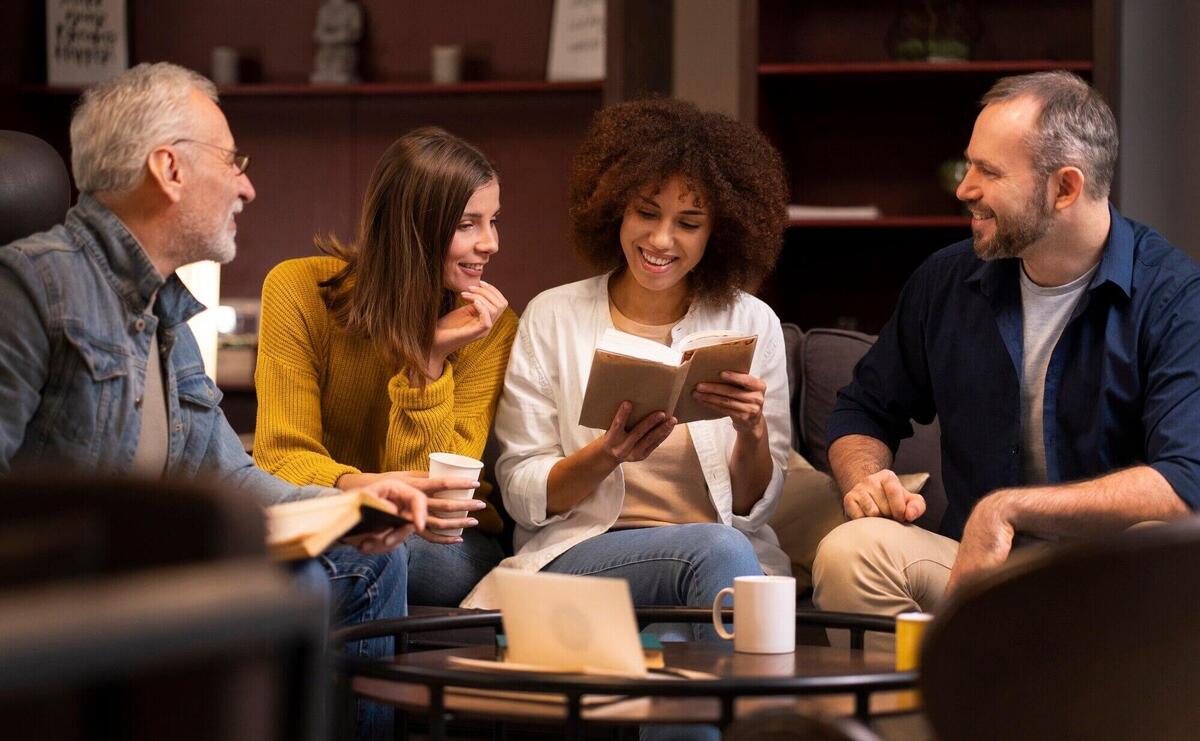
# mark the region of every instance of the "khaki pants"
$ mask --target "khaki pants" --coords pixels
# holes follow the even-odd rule
[[[958,550],[959,542],[916,526],[878,517],[869,517],[846,522],[833,530],[819,543],[813,565],[814,605],[821,609],[830,611],[890,615],[911,611],[934,612],[942,597]],[[867,633],[866,644],[867,649],[894,651],[894,635]],[[1028,558],[1042,552],[1051,543],[1036,543],[1014,550],[1009,560]],[[831,645],[848,646],[847,631],[829,631]],[[1145,521],[1132,528],[1162,524],[1157,521]]]
[[[891,615],[909,611],[932,612],[943,595],[957,552],[958,542],[916,526],[871,516],[844,523],[828,534],[819,545],[813,567],[814,603],[820,609],[831,611]],[[868,633],[867,649],[894,651],[894,635]],[[830,631],[830,642],[836,646],[848,646],[848,635],[843,631]]]

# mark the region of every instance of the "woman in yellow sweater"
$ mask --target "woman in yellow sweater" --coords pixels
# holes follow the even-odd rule
[[[488,261],[498,250],[499,183],[494,169],[475,147],[439,129],[425,128],[407,133],[388,148],[375,168],[367,188],[357,242],[344,246],[332,238],[317,240],[326,256],[288,260],[273,269],[264,281],[260,344],[255,378],[259,401],[254,456],[259,466],[290,482],[351,488],[388,476],[407,478],[427,468],[429,452],[442,451],[480,458],[489,432],[518,322],[500,291],[481,279]],[[333,577],[352,578],[364,569],[392,576],[393,594],[369,611],[377,618],[405,615],[408,603],[455,606],[503,556],[494,536],[502,528],[496,512],[481,499],[471,502],[465,517],[452,516],[464,509],[463,502],[429,499],[429,529],[463,529],[461,537],[425,533],[387,554],[367,557],[351,548],[335,548],[321,558]],[[372,595],[354,594],[353,599],[372,599]]]

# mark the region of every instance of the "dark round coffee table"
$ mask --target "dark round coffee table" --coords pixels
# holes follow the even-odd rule
[[[917,672],[895,672],[893,654],[863,651],[863,631],[895,632],[891,618],[811,611],[796,611],[797,626],[850,629],[851,649],[798,645],[794,653],[773,655],[738,654],[729,642],[664,642],[665,666],[713,675],[712,679],[646,678],[618,678],[578,675],[481,671],[451,666],[449,658],[494,659],[494,645],[474,645],[409,651],[423,633],[465,629],[501,629],[500,614],[492,611],[457,611],[448,615],[379,621],[341,630],[335,636],[336,643],[392,635],[397,639],[397,655],[388,662],[338,655],[337,672],[346,691],[428,716],[431,740],[444,738],[446,714],[498,722],[563,723],[567,738],[582,738],[584,724],[711,723],[724,727],[734,719],[737,698],[792,697],[810,695],[845,695],[854,697],[854,714],[865,721],[869,716],[871,694],[911,689],[917,684]],[[640,608],[635,612],[642,627],[651,623],[703,623],[711,620],[709,610],[692,608]]]

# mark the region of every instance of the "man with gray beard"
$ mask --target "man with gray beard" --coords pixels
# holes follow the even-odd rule
[[[263,504],[337,493],[335,488],[290,485],[255,467],[220,409],[221,392],[205,373],[198,346],[185,322],[203,308],[174,274],[180,266],[200,260],[231,261],[235,253],[236,217],[256,194],[245,172],[250,159],[238,151],[211,81],[173,64],[142,64],[86,91],[71,121],[72,167],[81,196],[62,224],[0,248],[0,478],[14,472],[38,477],[64,472],[206,482],[251,496]],[[313,573],[346,623],[406,614],[407,568],[394,549],[415,529],[424,528],[426,492],[476,485],[470,480],[413,478],[380,480],[364,488],[392,502],[413,524],[336,546],[298,568]],[[390,638],[360,642],[351,649],[377,657],[391,654]]]
[[[887,614],[934,609],[945,592],[1007,560],[1017,533],[1052,539],[1117,532],[1138,523],[1183,517],[1200,505],[1200,268],[1155,231],[1121,216],[1107,201],[1119,146],[1114,116],[1099,94],[1074,74],[1051,72],[1002,79],[985,95],[966,154],[970,166],[956,193],[972,213],[973,238],[936,252],[915,272],[904,288],[895,313],[842,392],[828,425],[829,456],[848,520],[823,540],[814,563],[815,603],[825,610]],[[889,467],[900,440],[912,434],[911,419],[928,424],[936,416],[940,422],[942,461],[948,508],[937,534],[910,524],[926,510],[923,497],[904,488]]]

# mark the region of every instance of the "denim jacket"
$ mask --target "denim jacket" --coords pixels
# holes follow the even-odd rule
[[[164,282],[138,242],[114,214],[86,193],[59,226],[0,248],[0,477],[14,471],[71,471],[89,474],[129,475],[142,425],[141,405],[151,334],[157,331],[168,407],[168,461],[164,477],[186,480],[203,479],[247,491],[265,504],[319,495],[326,489],[290,485],[255,467],[219,407],[222,393],[205,373],[198,347],[186,321],[204,308],[173,274]],[[157,290],[152,314],[144,311]]]

